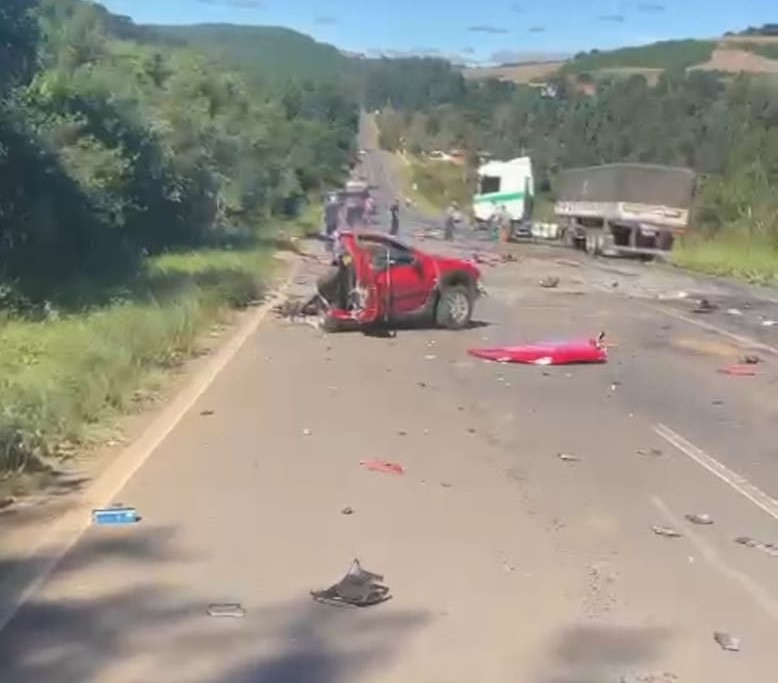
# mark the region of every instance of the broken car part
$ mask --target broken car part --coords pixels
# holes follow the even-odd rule
[[[139,522],[140,518],[135,508],[129,507],[121,507],[120,506],[107,508],[92,510],[92,517],[93,523],[100,525],[118,525],[133,524]]]
[[[693,513],[688,514],[684,516],[690,523],[698,525],[711,525],[715,523],[713,519],[710,514],[704,513],[697,514]]]
[[[682,534],[673,528],[663,526],[655,525],[651,527],[654,534],[665,537],[670,538],[678,538],[682,537]]]
[[[741,639],[725,632],[715,632],[713,636],[715,641],[723,650],[733,652],[739,652],[741,648]]]
[[[760,542],[750,537],[739,537],[735,539],[735,543],[759,550],[772,557],[778,557],[778,547],[773,544]]]
[[[207,612],[209,616],[218,617],[222,617],[241,618],[245,616],[245,609],[238,603],[214,603],[208,606]]]
[[[361,461],[360,465],[371,471],[374,471],[386,474],[398,475],[402,475],[406,472],[404,468],[401,464],[379,459],[369,459],[371,460]]]
[[[607,361],[607,351],[604,344],[604,332],[595,339],[556,340],[524,345],[489,348],[473,348],[468,350],[469,354],[475,357],[496,362],[533,364],[538,365],[553,365],[587,363],[602,363]]]
[[[390,590],[383,582],[384,576],[364,570],[361,566],[359,560],[355,559],[342,579],[325,590],[311,591],[311,596],[315,601],[332,606],[347,606],[364,607],[376,605],[391,599]]]

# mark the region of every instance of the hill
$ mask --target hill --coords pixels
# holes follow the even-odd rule
[[[731,73],[778,74],[778,35],[745,33],[741,34],[729,34],[719,39],[705,40],[680,40],[662,41],[650,44],[607,51],[594,50],[576,55],[571,59],[563,62],[539,62],[467,69],[463,73],[467,79],[480,79],[495,78],[516,83],[528,83],[555,77],[588,75],[596,80],[603,77],[628,76],[641,73],[652,83],[665,71],[682,69],[712,71]]]
[[[271,80],[333,80],[339,77],[352,61],[332,45],[321,43],[308,36],[287,28],[268,26],[252,26],[225,24],[198,24],[181,26],[144,26],[145,30],[164,39],[184,43],[230,60],[235,65],[259,74]]]

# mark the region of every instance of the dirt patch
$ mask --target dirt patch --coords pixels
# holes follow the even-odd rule
[[[481,79],[494,78],[519,84],[526,84],[538,79],[544,79],[552,76],[564,66],[565,62],[560,61],[552,62],[539,62],[493,67],[484,67],[465,69],[463,73],[464,77],[470,79]]]
[[[745,50],[729,47],[720,46],[715,49],[711,58],[708,62],[691,68],[690,70],[720,71],[730,73],[738,73],[742,72],[768,74],[778,74],[778,60],[769,59]]]

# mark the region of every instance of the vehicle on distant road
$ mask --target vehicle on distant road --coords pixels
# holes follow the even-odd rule
[[[473,213],[477,227],[491,227],[499,212],[504,211],[510,219],[512,236],[529,235],[534,185],[531,161],[530,157],[520,157],[505,161],[489,161],[478,168],[478,193],[473,196]]]
[[[337,251],[341,256],[338,272],[319,282],[319,296],[328,303],[325,313],[325,324],[330,329],[342,329],[350,324],[358,327],[383,323],[395,323],[429,320],[439,327],[456,330],[468,327],[471,321],[475,303],[482,291],[481,273],[472,261],[430,254],[414,248],[383,233],[347,232],[339,233]],[[345,285],[349,291],[337,291]]]
[[[571,246],[582,249],[593,255],[615,255],[633,254],[649,256],[671,252],[676,237],[686,231],[696,190],[696,174],[688,168],[646,164],[616,163],[606,165],[561,171],[555,185],[556,201],[554,209],[562,227],[563,240]]]

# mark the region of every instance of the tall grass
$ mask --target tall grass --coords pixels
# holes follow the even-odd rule
[[[130,283],[131,295],[106,307],[88,312],[51,317],[43,321],[8,319],[0,322],[0,474],[36,470],[50,457],[62,455],[93,437],[95,428],[142,401],[149,379],[195,353],[199,334],[222,319],[230,308],[242,307],[259,298],[272,268],[272,249],[264,247],[245,250],[217,250],[172,254],[150,260],[137,282]]]
[[[687,236],[675,245],[672,255],[672,261],[678,266],[702,273],[736,278],[759,284],[773,284],[778,282],[778,249],[768,239],[755,236],[751,237],[741,234],[731,234],[727,233],[716,237],[706,238],[695,236]]]

